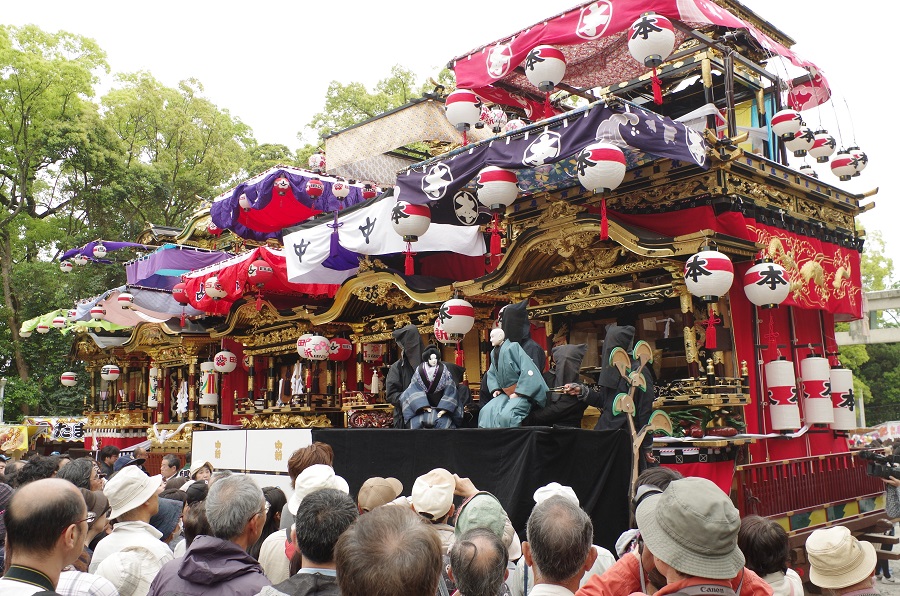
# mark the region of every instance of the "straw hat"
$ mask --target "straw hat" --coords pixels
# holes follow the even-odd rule
[[[875,568],[877,556],[874,546],[869,542],[857,540],[846,526],[835,526],[830,528],[817,530],[810,534],[806,542],[806,551],[810,566],[809,580],[817,586],[835,590],[852,586],[871,576]]]

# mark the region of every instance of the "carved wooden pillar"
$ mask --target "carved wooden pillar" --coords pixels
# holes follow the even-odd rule
[[[276,406],[280,397],[275,394],[275,357],[271,355],[267,357],[268,361],[267,388],[266,396],[267,407],[271,408]]]
[[[247,393],[247,397],[251,402],[255,402],[255,361],[253,355],[247,356],[248,362],[248,370]]]
[[[354,339],[354,345],[356,352],[356,387],[357,391],[364,391],[364,375],[363,344],[358,337]]]
[[[168,369],[161,366],[157,365],[157,404],[153,418],[154,422],[162,423],[164,420],[165,398],[165,393],[166,389],[165,384],[165,379],[168,378]]]
[[[92,412],[98,412],[97,405],[97,393],[96,380],[97,370],[95,366],[90,366],[86,368],[90,375],[90,404]]]
[[[122,369],[122,390],[122,402],[126,408],[131,409],[133,408],[133,404],[131,402],[129,394],[129,388],[128,377],[130,368],[127,364],[123,364]]]
[[[188,379],[188,420],[195,420],[196,416],[195,410],[197,401],[196,396],[197,389],[196,386],[196,371],[197,357],[191,357],[189,362]]]
[[[685,348],[685,355],[690,376],[695,377],[700,375],[700,366],[696,333],[694,329],[693,302],[693,298],[691,294],[687,292],[686,288],[680,288],[680,306],[683,317],[683,337]]]

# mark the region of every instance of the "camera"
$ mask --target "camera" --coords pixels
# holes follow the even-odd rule
[[[900,479],[900,456],[886,456],[871,450],[862,450],[858,452],[859,457],[867,461],[866,473],[870,476],[882,478],[896,478]]]

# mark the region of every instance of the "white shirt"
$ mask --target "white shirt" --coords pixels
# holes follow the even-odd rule
[[[119,596],[119,592],[113,584],[105,578],[100,576],[75,570],[70,570],[61,572],[59,581],[55,591],[62,596]]]
[[[263,569],[265,575],[273,585],[277,585],[290,577],[290,562],[285,553],[285,544],[287,540],[286,532],[283,528],[270,534],[263,542],[260,549],[259,562]]]
[[[510,591],[511,596],[525,596],[524,590],[525,576],[527,573],[528,589],[528,595],[530,596],[534,587],[534,574],[530,567],[526,566],[524,556],[518,560],[515,570],[510,573],[506,583]],[[604,572],[616,562],[615,557],[607,549],[593,544],[593,548],[597,553],[597,557],[591,569],[586,572],[581,579],[580,586],[584,586],[593,575],[599,575]],[[798,596],[802,596],[801,592]]]
[[[537,584],[530,592],[531,595],[538,596],[574,596],[574,593],[564,587],[556,585],[546,584]]]
[[[763,576],[762,579],[768,583],[773,589],[773,596],[803,596],[804,592],[802,580],[794,569],[788,569],[786,573],[777,572]]]
[[[44,590],[44,588],[42,587],[6,578],[0,577],[0,593],[4,596],[31,596],[31,595]]]
[[[141,521],[126,521],[115,524],[112,533],[100,540],[93,554],[89,569],[90,573],[95,573],[97,568],[104,559],[128,546],[142,546],[146,548],[157,557],[160,566],[174,558],[171,549],[161,541],[162,534],[151,525]]]

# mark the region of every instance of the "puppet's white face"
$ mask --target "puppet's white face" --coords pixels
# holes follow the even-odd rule
[[[505,339],[505,334],[502,329],[496,328],[490,331],[490,341],[493,346],[498,346],[502,344]]]
[[[433,367],[437,366],[438,360],[438,356],[435,354],[431,354],[429,357],[428,364],[432,367]]]

